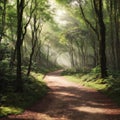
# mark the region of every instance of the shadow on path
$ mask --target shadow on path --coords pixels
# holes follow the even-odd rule
[[[23,114],[19,115],[11,115],[4,119],[5,120],[120,120],[120,108],[112,102],[112,101],[102,94],[92,89],[81,86],[71,82],[69,82],[62,77],[60,75],[61,71],[58,71],[50,73],[45,77],[46,84],[47,83],[50,90],[48,94],[46,97],[37,103],[32,107],[24,112]]]

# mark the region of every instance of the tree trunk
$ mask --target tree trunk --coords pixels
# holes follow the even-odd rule
[[[46,57],[47,63],[47,67],[49,67],[49,62],[50,50],[50,45],[47,45],[47,53]]]
[[[2,20],[1,32],[0,37],[0,43],[1,43],[3,36],[5,33],[4,34],[5,30],[4,32],[5,28],[6,20],[6,8],[7,0],[4,0],[3,5]]]
[[[27,76],[31,75],[30,74],[32,64],[32,60],[34,53],[34,52],[36,45],[37,41],[37,37],[36,24],[35,26],[36,22],[36,19],[34,22],[34,29],[32,31],[32,50],[30,56],[29,64],[28,69]],[[31,26],[31,28],[32,28],[32,27]]]
[[[113,69],[116,68],[116,64],[115,53],[115,44],[114,37],[113,33],[114,35],[113,26],[113,16],[112,18],[113,14],[113,7],[112,3],[113,5],[112,0],[110,0],[110,11],[109,15],[110,19],[110,26],[111,32],[110,30],[111,38],[111,45],[112,51],[111,49],[112,53],[113,58],[112,56]]]
[[[117,70],[119,70],[120,68],[120,46],[119,33],[119,8],[116,0],[114,2],[114,13],[115,11],[114,17],[115,29],[116,39],[115,43],[116,49],[116,58],[117,66]]]
[[[100,37],[99,35],[100,41],[99,40],[100,44],[99,42],[100,47],[99,48],[100,60],[101,74],[101,78],[106,78],[107,77],[107,73],[106,60],[106,52],[105,54],[106,46],[106,30],[105,25],[103,19],[103,10],[102,12],[103,6],[103,1],[101,0],[94,0],[94,5],[96,14],[98,19],[99,29],[99,33]]]
[[[28,77],[30,75],[32,63],[32,59],[34,52],[34,48],[33,46],[32,51],[30,55],[30,58],[29,63],[27,75]]]
[[[40,31],[39,30],[40,24],[41,24],[39,19],[37,22],[37,17],[35,13],[33,19],[33,24],[31,24],[32,36],[32,42],[31,40],[32,44],[32,50],[30,56],[29,64],[28,69],[27,76],[31,75],[30,74],[32,63],[32,61],[35,50],[38,40],[38,35],[40,36],[42,29],[42,25]],[[37,2],[35,0],[35,6],[37,6]],[[33,29],[32,27],[33,25]],[[38,34],[38,33],[39,33],[40,34]]]
[[[22,92],[23,90],[23,83],[22,79],[21,64],[21,47],[22,43],[21,45],[22,39],[21,40],[22,36],[22,22],[23,14],[24,4],[24,0],[17,0],[17,39],[16,46],[17,60],[17,69],[16,74],[17,72],[16,79],[16,91],[18,92]]]
[[[73,40],[72,39],[68,41],[70,41],[70,51],[71,63],[71,67],[74,68],[75,67],[74,56],[74,51],[73,44]]]

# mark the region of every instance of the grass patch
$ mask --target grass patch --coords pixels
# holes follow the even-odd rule
[[[81,75],[81,77],[78,76],[78,73],[76,77],[75,73],[74,75],[65,75],[65,76],[69,81],[74,82],[80,84],[84,86],[90,87],[95,89],[100,90],[106,89],[107,84],[102,84],[99,82],[99,78],[98,81],[92,81],[88,80],[93,78],[91,77],[89,78],[89,75]],[[88,77],[89,79],[87,79]]]
[[[9,114],[17,114],[23,112],[23,110],[19,108],[13,107],[0,107],[0,114],[1,112],[0,117],[5,116]]]
[[[104,79],[101,79],[100,76],[100,71],[99,67],[96,68],[92,69],[89,73],[85,73],[79,72],[81,73],[75,72],[77,73],[73,72],[74,73],[67,71],[65,71],[61,74],[63,75],[70,81],[80,84],[84,86],[90,87],[95,89],[101,92],[102,92],[107,95],[111,98],[117,103],[120,105],[120,75],[118,71],[117,76],[114,71],[114,74],[110,73],[108,78]]]

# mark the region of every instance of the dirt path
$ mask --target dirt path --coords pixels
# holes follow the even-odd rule
[[[4,119],[5,120],[120,120],[120,108],[117,107],[117,105],[113,104],[110,99],[98,92],[92,89],[84,87],[81,86],[71,82],[66,81],[62,76],[58,76],[60,75],[60,71],[55,71],[57,72],[49,73],[45,78],[45,80],[48,85],[50,89],[50,91],[46,97],[42,100],[37,103],[33,107],[28,110],[26,110],[23,114],[19,115],[11,115]]]

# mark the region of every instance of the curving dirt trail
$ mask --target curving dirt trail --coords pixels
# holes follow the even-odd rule
[[[32,107],[20,115],[11,115],[6,118],[2,119],[3,120],[120,120],[120,108],[112,102],[112,101],[102,94],[92,89],[85,87],[79,85],[68,81],[61,76],[60,75],[61,71],[58,71],[50,73],[45,77],[44,81],[45,80],[50,89],[48,95],[37,103]]]

